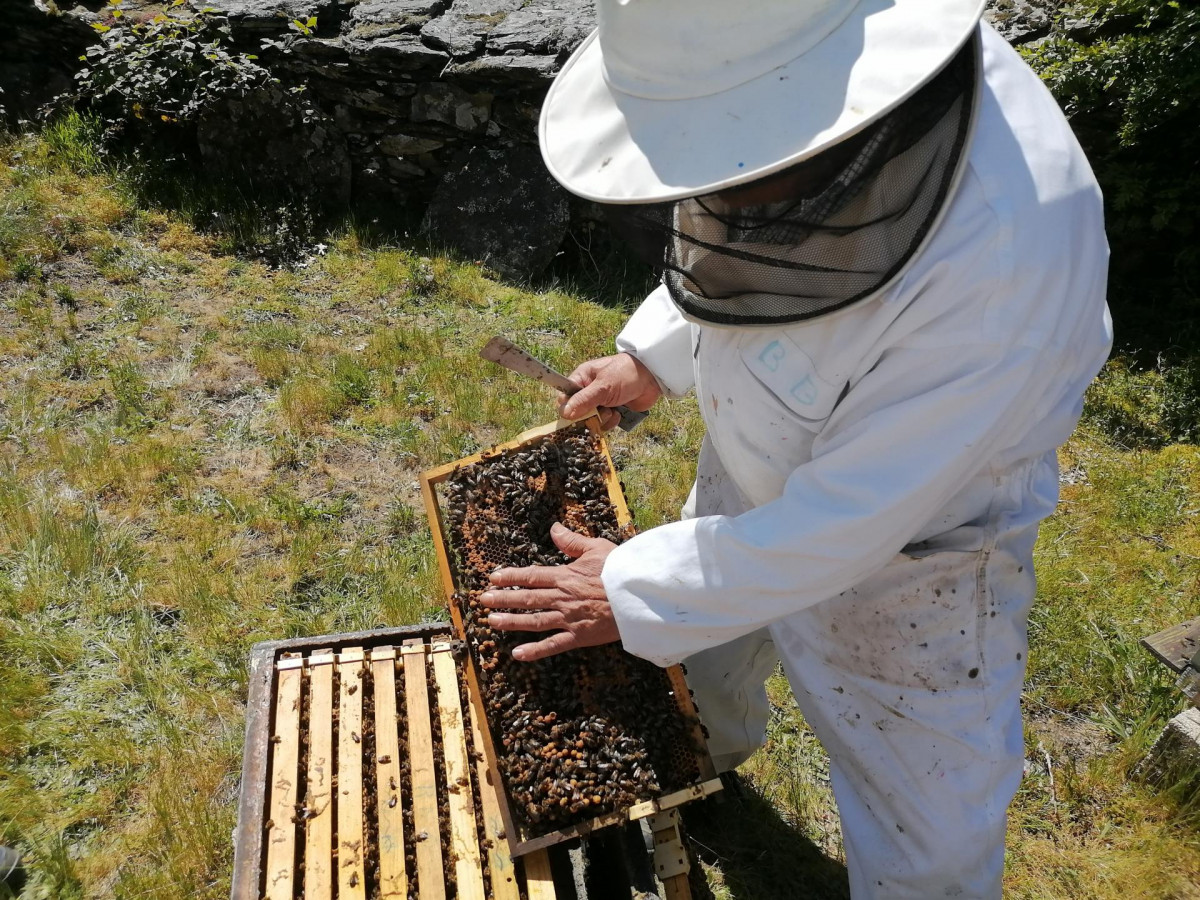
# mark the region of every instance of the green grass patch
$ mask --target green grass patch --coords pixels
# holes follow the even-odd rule
[[[552,419],[552,393],[477,359],[478,347],[502,332],[562,370],[610,350],[638,276],[597,268],[591,283],[614,285],[601,303],[577,281],[550,274],[535,291],[498,283],[476,266],[348,229],[322,238],[328,250],[292,272],[227,254],[250,230],[213,233],[190,225],[213,206],[196,185],[177,184],[183,216],[148,206],[146,190],[93,150],[87,120],[67,117],[44,132],[0,144],[0,656],[0,840],[19,846],[32,862],[27,897],[216,898],[227,896],[249,649],[255,641],[413,622],[441,616],[437,570],[416,484],[418,473]],[[1176,367],[1142,371],[1116,362],[1089,393],[1085,425],[1063,453],[1063,503],[1043,530],[1026,702],[1030,769],[1011,818],[1008,894],[1018,897],[1195,897],[1200,876],[1196,805],[1185,789],[1154,791],[1130,779],[1130,769],[1180,700],[1136,642],[1144,635],[1198,613],[1200,452],[1194,445],[1195,384]],[[742,770],[751,789],[713,820],[692,823],[705,876],[717,898],[844,897],[840,839],[823,752],[776,676],[768,747]],[[639,529],[673,520],[687,494],[703,429],[692,401],[663,403],[637,432],[611,441]]]

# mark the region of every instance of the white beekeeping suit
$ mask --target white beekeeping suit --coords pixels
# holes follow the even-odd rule
[[[1032,553],[1038,524],[1057,502],[1056,452],[1078,421],[1084,391],[1110,351],[1111,327],[1104,301],[1107,257],[1101,198],[1092,173],[1054,100],[1013,50],[982,25],[983,84],[965,172],[936,231],[900,277],[881,294],[828,315],[781,327],[726,327],[685,319],[664,286],[649,296],[618,338],[618,348],[639,358],[673,396],[694,390],[708,430],[684,520],[640,534],[611,553],[602,574],[626,650],[663,665],[685,660],[719,767],[731,768],[760,746],[769,712],[763,682],[780,658],[801,710],[829,752],[855,898],[999,897],[1006,809],[1022,776],[1022,734],[1019,697],[1025,665],[1027,616],[1035,593]]]
[[[1021,692],[1037,526],[1057,501],[1056,451],[1078,421],[1084,391],[1108,354],[1112,330],[1104,303],[1107,256],[1100,191],[1066,121],[1038,78],[981,19],[982,0],[597,0],[598,29],[566,62],[542,105],[539,140],[548,169],[571,192],[607,206],[614,221],[662,269],[664,283],[636,312],[617,341],[621,354],[580,367],[580,397],[608,406],[694,392],[708,429],[684,520],[643,533],[615,549],[579,538],[565,574],[517,570],[492,576],[497,586],[541,590],[484,596],[502,608],[540,610],[536,630],[563,629],[523,652],[552,652],[619,634],[626,650],[662,665],[685,660],[718,765],[731,768],[760,746],[768,712],[763,682],[780,659],[800,707],[829,753],[854,898],[997,898],[1001,890],[1006,810],[1022,774]],[[525,629],[516,616],[493,616],[496,628]]]

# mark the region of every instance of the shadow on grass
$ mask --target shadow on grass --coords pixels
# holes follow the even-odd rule
[[[850,895],[845,864],[828,857],[820,847],[783,819],[769,801],[745,785],[739,792],[730,792],[720,801],[714,799],[682,807],[687,840],[693,852],[701,861],[723,873],[724,891],[716,894],[704,882],[703,874],[696,869],[692,889],[697,900],[712,900],[728,896],[734,900],[781,900],[800,896],[813,900],[848,900]]]
[[[545,271],[529,281],[529,287],[534,290],[563,289],[576,296],[601,305],[632,312],[658,284],[658,278],[649,266],[636,258],[633,251],[611,233],[606,222],[576,222],[568,231],[555,258]]]

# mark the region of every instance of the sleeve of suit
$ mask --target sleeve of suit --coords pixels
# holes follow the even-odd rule
[[[668,397],[683,397],[694,385],[692,327],[682,316],[672,300],[665,285],[660,285],[642,302],[616,340],[617,351],[631,354],[643,363],[655,377]]]
[[[736,638],[845,591],[884,566],[908,541],[915,523],[927,521],[988,461],[1000,441],[1046,412],[1058,370],[1043,348],[1000,346],[979,342],[940,347],[894,345],[848,393],[814,446],[814,458],[793,471],[780,498],[739,516],[700,517],[653,528],[617,548],[607,560],[602,576],[627,651],[661,665],[673,664],[699,651]]]

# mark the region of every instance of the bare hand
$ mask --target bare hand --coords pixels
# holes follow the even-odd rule
[[[480,596],[480,603],[492,609],[511,609],[532,611],[522,615],[492,613],[488,619],[489,627],[499,631],[557,632],[537,642],[518,645],[511,654],[517,661],[533,661],[573,649],[619,641],[620,635],[600,576],[606,557],[617,546],[607,540],[580,535],[557,523],[550,530],[555,545],[575,561],[565,565],[501,569],[491,575],[491,583],[497,587],[516,587],[522,590],[488,590]]]
[[[611,429],[619,422],[620,416],[612,407],[624,405],[635,411],[649,410],[662,394],[658,382],[643,363],[627,353],[620,353],[615,355],[587,361],[574,370],[569,377],[571,381],[581,385],[582,389],[569,397],[560,393],[558,405],[560,416],[570,419],[577,418],[594,407],[599,410],[603,429]]]

